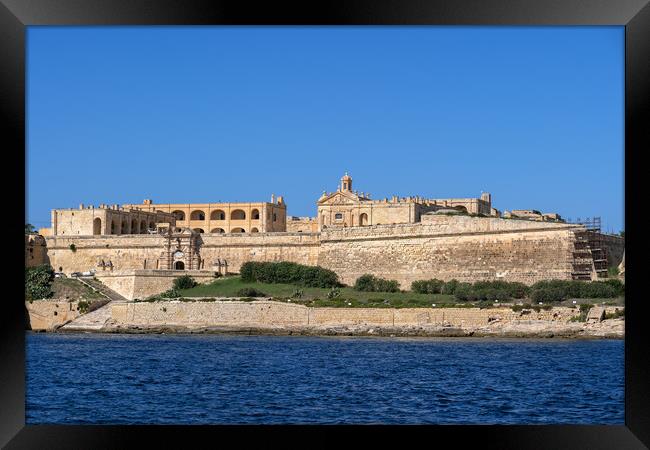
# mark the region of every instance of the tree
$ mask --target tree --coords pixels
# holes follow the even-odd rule
[[[37,232],[36,231],[36,229],[32,224],[28,223],[25,226],[25,234],[29,234]]]
[[[619,232],[620,236],[624,238],[625,237],[625,233],[624,230],[622,230]]]

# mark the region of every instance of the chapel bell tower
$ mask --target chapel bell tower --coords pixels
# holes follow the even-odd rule
[[[352,178],[348,175],[347,171],[344,176],[341,179],[341,191],[344,192],[352,192]]]

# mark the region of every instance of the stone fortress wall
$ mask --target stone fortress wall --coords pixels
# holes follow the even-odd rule
[[[252,327],[257,328],[319,328],[351,326],[404,327],[449,326],[456,327],[480,327],[499,322],[539,322],[544,321],[565,322],[578,314],[578,310],[566,307],[555,307],[550,310],[530,311],[529,313],[515,312],[510,308],[492,308],[488,309],[468,308],[336,308],[322,307],[316,308],[271,301],[260,300],[252,302],[231,301],[189,302],[172,301],[158,302],[121,303],[111,305],[111,316],[116,325],[151,327],[161,326],[198,327],[218,326],[240,328]],[[614,312],[617,307],[606,307],[605,312]]]
[[[114,284],[125,283],[124,291],[135,292],[139,289],[123,271],[180,270],[226,271],[237,272],[246,261],[287,261],[310,265],[317,265],[334,270],[345,284],[352,284],[360,275],[367,273],[399,281],[402,289],[408,289],[413,280],[434,278],[463,281],[494,280],[517,281],[529,284],[546,279],[571,279],[578,274],[588,277],[597,271],[588,267],[600,257],[592,254],[583,237],[585,226],[565,223],[557,214],[540,215],[536,210],[514,210],[520,214],[531,212],[534,216],[526,219],[504,218],[493,208],[491,195],[483,192],[478,199],[428,199],[416,197],[371,200],[369,194],[352,190],[352,178],[346,174],[336,192],[323,194],[317,203],[318,217],[286,218],[286,206],[282,198],[273,196],[271,203],[155,204],[149,199],[141,205],[86,207],[80,205],[79,209],[53,210],[52,227],[46,237],[46,258],[54,269],[63,273],[97,271],[97,276],[115,271]],[[617,266],[623,258],[624,241],[621,237],[602,235],[610,267]],[[36,261],[37,243],[26,238],[26,262]]]
[[[299,232],[202,234],[199,250],[204,263],[203,270],[213,270],[215,260],[228,261],[228,272],[237,272],[245,261],[288,261],[310,265],[318,265],[334,270],[347,285],[353,283],[360,274],[367,273],[398,280],[403,289],[408,289],[413,280],[435,278],[446,280],[454,278],[463,281],[492,280],[520,281],[529,284],[542,279],[571,279],[575,231],[581,229],[580,225],[468,216],[425,215],[420,223],[325,229],[319,233]],[[97,268],[99,260],[112,261],[114,271],[156,269],[155,265],[165,244],[164,235],[123,235],[119,236],[46,236],[49,262],[55,270],[67,273],[96,269],[98,277],[107,269]],[[622,248],[622,239],[617,245]]]

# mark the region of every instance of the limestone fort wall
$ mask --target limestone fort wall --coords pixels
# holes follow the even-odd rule
[[[204,234],[200,236],[200,251],[204,270],[212,270],[217,259],[228,261],[228,272],[237,272],[245,261],[290,261],[302,264],[323,266],[337,272],[345,284],[352,284],[363,272],[398,280],[403,289],[408,289],[412,280],[434,278],[448,280],[453,278],[463,281],[500,279],[530,284],[543,279],[570,279],[573,261],[574,232],[579,226],[561,223],[524,221],[482,217],[434,215],[426,218],[420,223],[326,229],[319,233],[260,233]],[[154,269],[165,247],[165,237],[158,235],[103,236],[46,236],[49,260],[53,268],[65,272],[96,270],[99,277],[103,269],[97,266],[101,259],[112,262],[114,271]],[[74,243],[74,252],[70,247]]]
[[[460,281],[493,280],[519,281],[528,284],[545,279],[571,279],[575,226],[558,223],[547,223],[462,216],[441,216],[431,216],[423,223],[325,230],[321,234],[321,247],[319,253],[319,264],[337,272],[345,284],[351,284],[362,274],[367,273],[399,281],[403,289],[408,289],[412,281],[434,277],[444,280],[456,279]]]
[[[464,308],[316,308],[271,301],[242,302],[238,301],[185,302],[175,301],[160,302],[120,303],[111,305],[111,317],[117,324],[141,326],[176,326],[199,327],[217,326],[244,327],[308,327],[373,326],[390,327],[435,325],[464,327],[475,326],[484,326],[496,321],[506,322],[533,321],[566,321],[578,314],[578,310],[566,307],[555,307],[550,310],[532,311],[526,314],[512,311],[511,308],[492,308],[488,309]]]

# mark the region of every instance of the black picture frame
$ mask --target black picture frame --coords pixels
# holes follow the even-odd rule
[[[253,5],[245,1],[159,0],[0,0],[0,108],[2,112],[4,159],[13,161],[6,174],[18,180],[5,182],[5,193],[12,194],[14,183],[25,183],[25,107],[25,59],[26,27],[38,25],[528,25],[625,25],[625,191],[636,207],[637,186],[642,186],[643,165],[639,158],[648,147],[648,105],[650,98],[650,7],[647,0],[494,0],[401,1],[365,0],[287,4],[268,2]],[[133,446],[141,438],[149,445],[172,446],[175,441],[187,445],[190,440],[203,439],[212,445],[223,445],[228,437],[236,437],[241,445],[249,442],[252,437],[262,438],[265,445],[277,442],[285,445],[340,444],[352,430],[365,439],[381,441],[396,431],[408,438],[403,445],[420,440],[433,445],[444,442],[459,448],[474,443],[474,448],[526,449],[539,448],[603,449],[644,448],[650,445],[650,375],[645,341],[650,342],[647,321],[648,302],[639,291],[642,247],[645,243],[640,230],[640,208],[628,208],[625,214],[626,241],[634,243],[626,249],[626,301],[625,378],[625,426],[449,426],[393,427],[371,426],[330,427],[232,426],[25,426],[25,310],[19,285],[20,265],[9,264],[3,276],[16,290],[14,295],[5,295],[2,304],[2,361],[0,377],[0,444],[9,448],[118,448]],[[12,219],[8,246],[18,254],[18,227],[24,227],[24,216],[16,214],[4,219]],[[18,197],[10,196],[17,204],[13,211],[25,211],[25,205]],[[606,188],[592,179],[595,191]]]

